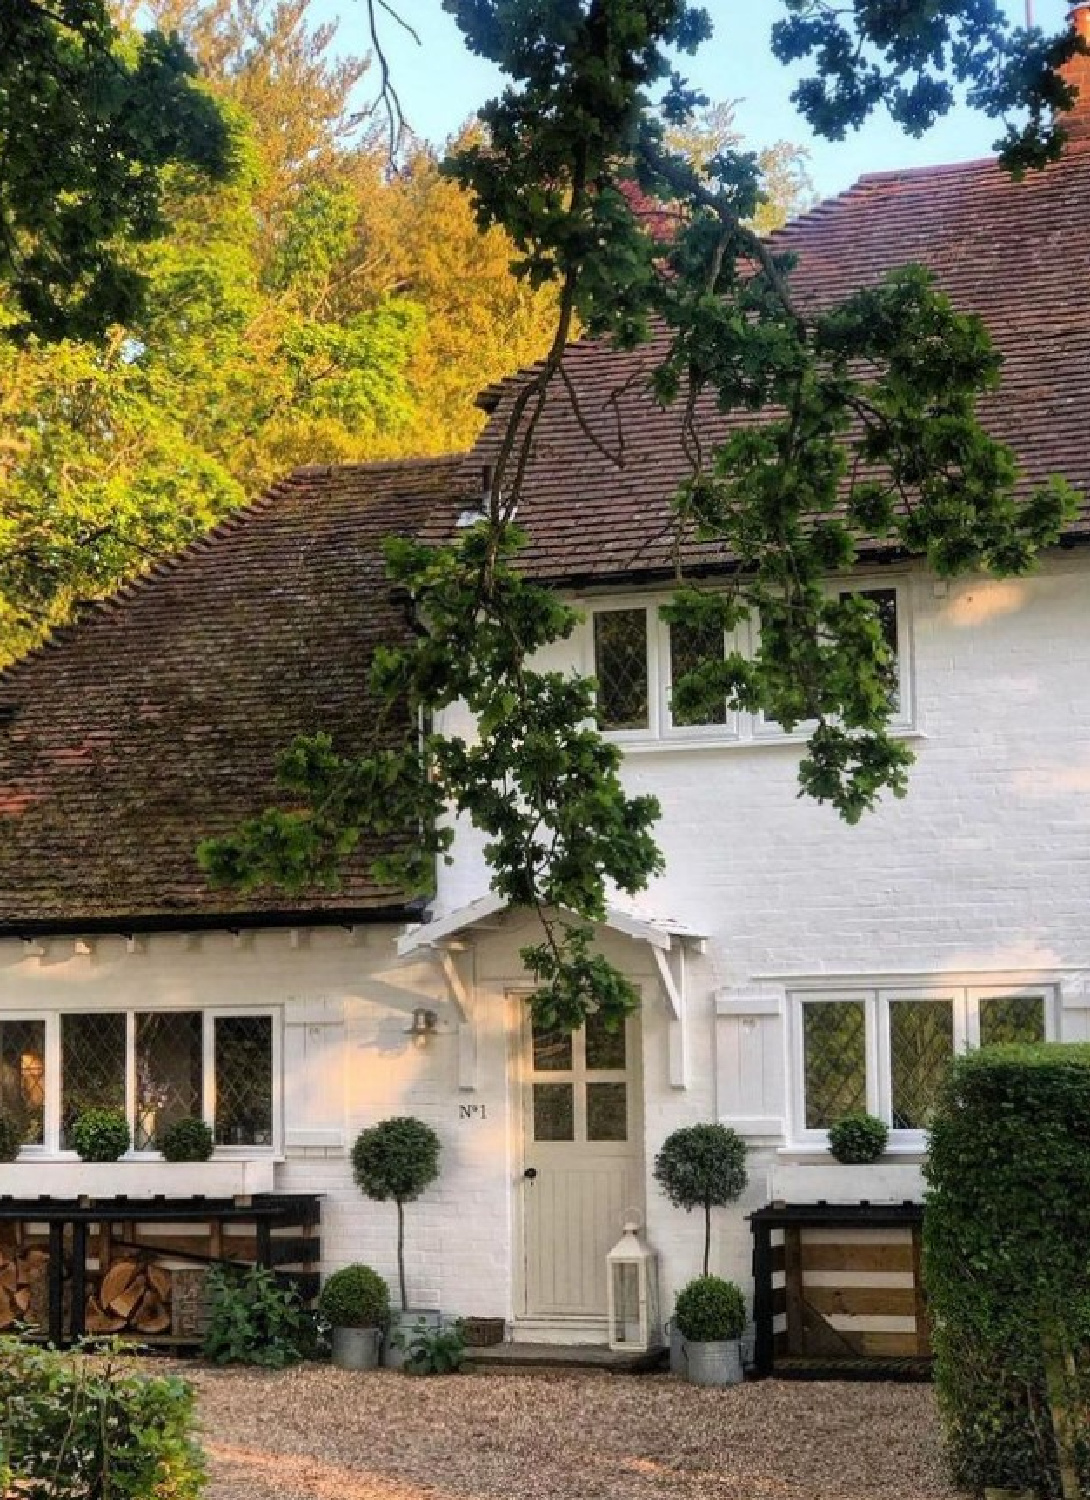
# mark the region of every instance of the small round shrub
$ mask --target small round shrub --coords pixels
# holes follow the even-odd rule
[[[334,1328],[385,1328],[389,1317],[389,1289],[385,1280],[369,1266],[356,1263],[335,1271],[323,1284],[319,1299],[320,1309]]]
[[[82,1160],[90,1162],[116,1162],[129,1149],[131,1142],[131,1133],[125,1116],[121,1111],[112,1109],[88,1109],[78,1117],[71,1129],[71,1143]]]
[[[23,1142],[23,1132],[15,1119],[9,1114],[0,1112],[0,1162],[10,1162],[15,1160]]]
[[[843,1164],[869,1164],[878,1160],[884,1152],[888,1141],[889,1129],[885,1121],[865,1112],[855,1112],[844,1116],[830,1127],[828,1133],[830,1152],[837,1161]]]
[[[711,1275],[694,1278],[678,1295],[675,1308],[675,1323],[683,1338],[692,1342],[721,1342],[740,1338],[746,1326],[746,1310],[744,1296],[736,1284]]]
[[[361,1133],[354,1144],[352,1158],[356,1182],[365,1195],[377,1201],[393,1200],[402,1203],[415,1200],[438,1175],[440,1144],[438,1136],[426,1123],[415,1118],[402,1116],[387,1119]]]
[[[214,1148],[213,1132],[203,1120],[193,1117],[186,1117],[174,1121],[162,1134],[159,1145],[163,1157],[170,1162],[204,1162],[211,1158]]]

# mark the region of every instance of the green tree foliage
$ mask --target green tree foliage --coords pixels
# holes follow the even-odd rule
[[[956,1479],[975,1492],[988,1486],[1074,1500],[1090,1491],[1090,1083],[1090,1047],[1067,1045],[989,1049],[957,1060],[944,1088],[930,1135],[924,1232],[925,1276],[934,1329],[937,1391]]]
[[[517,513],[535,428],[575,327],[630,349],[657,331],[665,346],[652,386],[662,402],[677,402],[687,432],[699,397],[736,419],[720,447],[691,441],[692,469],[675,501],[678,553],[694,538],[733,565],[722,589],[679,580],[668,618],[728,635],[747,618],[760,619],[757,656],[711,659],[674,686],[682,712],[730,707],[765,714],[788,729],[814,722],[800,770],[801,789],[854,823],[885,794],[904,796],[911,751],[890,733],[892,662],[872,603],[827,588],[828,575],[851,568],[864,535],[926,560],[941,575],[972,569],[1020,573],[1058,536],[1075,498],[1059,477],[1019,499],[1015,456],[981,427],[976,405],[999,381],[999,361],[980,318],[958,312],[921,267],[906,267],[818,312],[800,308],[791,290],[792,262],[753,229],[763,199],[759,161],[724,138],[711,156],[672,152],[668,141],[707,103],[678,76],[675,60],[709,36],[708,15],[682,0],[595,0],[578,5],[507,0],[447,0],[470,48],[504,70],[508,87],[481,111],[482,133],[454,150],[446,169],[472,194],[482,230],[504,229],[515,247],[514,273],[532,287],[554,287],[559,311],[549,352],[511,400],[482,521],[443,548],[391,545],[390,572],[415,606],[420,629],[411,646],[375,657],[375,689],[405,701],[434,727],[421,745],[346,762],[322,735],[296,744],[283,760],[283,781],[298,807],[262,818],[201,852],[213,879],[246,885],[330,880],[364,828],[422,826],[419,848],[381,873],[427,890],[434,857],[450,857],[452,810],[485,832],[493,889],[514,905],[540,913],[545,939],[522,954],[538,984],[531,1001],[543,1024],[577,1026],[593,1007],[615,1019],[637,1002],[633,987],[592,945],[609,890],[639,891],[660,868],[654,799],[624,790],[619,751],[593,728],[594,683],[536,667],[535,654],[572,633],[574,612],[520,575]],[[1006,159],[1015,171],[1047,163],[1063,143],[1048,106],[1072,97],[1053,69],[1077,44],[1009,30],[993,0],[966,0],[938,9],[924,0],[838,12],[794,0],[774,39],[782,56],[815,56],[817,86],[802,96],[818,129],[832,136],[860,123],[883,101],[912,129],[947,109],[957,82],[993,114],[1024,105],[1026,120],[1009,124]],[[461,698],[478,717],[479,739],[444,734],[438,714]],[[911,76],[903,97],[889,75],[902,66]]]
[[[162,168],[183,162],[209,180],[225,180],[230,168],[229,133],[214,100],[194,82],[195,64],[178,40],[157,32],[120,34],[111,19],[107,0],[8,0],[0,9],[0,286],[6,285],[10,309],[7,336],[99,339],[111,325],[128,323],[140,310],[147,285],[125,247],[158,238],[167,227],[162,191]]]

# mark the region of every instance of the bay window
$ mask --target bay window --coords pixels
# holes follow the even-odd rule
[[[70,1013],[0,1018],[0,1108],[18,1123],[26,1149],[47,1153],[72,1150],[71,1131],[76,1119],[89,1108],[115,1109],[124,1113],[130,1125],[134,1152],[158,1151],[164,1132],[179,1119],[196,1116],[209,1124],[219,1150],[272,1149],[277,1145],[279,1034],[272,1011],[167,1010]]]
[[[1040,1042],[1055,1035],[1055,995],[1049,987],[936,986],[929,984],[911,988],[800,992],[793,995],[795,1070],[795,1135],[802,1141],[824,1143],[824,1132],[843,1115],[865,1109],[890,1125],[893,1143],[919,1147],[933,1118],[939,1087],[952,1056],[979,1045]]]

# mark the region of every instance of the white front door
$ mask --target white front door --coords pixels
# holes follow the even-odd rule
[[[638,1022],[631,1018],[620,1030],[610,1031],[595,1016],[576,1034],[546,1032],[532,1025],[527,1014],[523,1024],[523,1172],[519,1187],[522,1205],[521,1259],[522,1317],[533,1320],[579,1323],[606,1331],[606,1254],[621,1236],[627,1212],[642,1213],[642,1133]]]

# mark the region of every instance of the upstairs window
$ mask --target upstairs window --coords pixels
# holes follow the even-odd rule
[[[598,684],[598,709],[602,728],[611,731],[647,730],[650,725],[650,682],[648,640],[648,613],[645,607],[626,609],[596,611],[593,617],[595,674]]]

